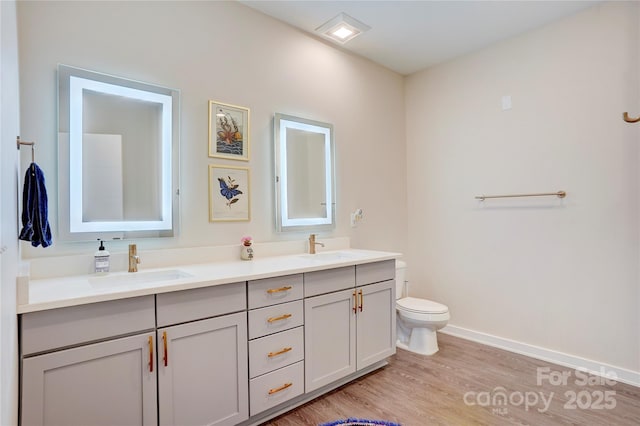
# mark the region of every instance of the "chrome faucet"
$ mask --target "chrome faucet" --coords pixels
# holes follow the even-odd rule
[[[138,255],[137,254],[137,248],[136,244],[129,244],[129,261],[128,272],[137,272],[138,270],[138,264],[140,263],[140,259]]]
[[[316,252],[316,245],[320,245],[321,247],[325,247],[324,243],[318,242],[316,242],[316,234],[310,234],[309,239],[309,254],[315,254]]]

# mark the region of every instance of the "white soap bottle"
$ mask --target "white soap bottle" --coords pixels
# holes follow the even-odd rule
[[[94,255],[94,259],[95,273],[98,274],[105,274],[109,272],[110,260],[110,254],[105,248],[102,240],[98,239],[100,242],[100,246]]]

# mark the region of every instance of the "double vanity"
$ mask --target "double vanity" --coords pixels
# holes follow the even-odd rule
[[[258,259],[250,262],[236,261],[184,266],[128,274],[123,272],[106,276],[77,276],[30,281],[27,302],[19,305],[21,338],[21,424],[108,425],[256,425],[386,364],[386,358],[395,352],[395,253],[350,249],[313,255],[299,254]]]
[[[251,261],[229,260],[229,252],[208,258],[206,253],[221,252],[225,247],[159,250],[144,266],[174,263],[181,266],[144,270],[140,272],[81,275],[90,263],[88,255],[32,259],[31,278],[18,278],[18,303],[20,346],[20,425],[245,425],[261,423],[386,364],[386,358],[395,353],[395,253],[347,249],[310,254],[292,254],[258,258]],[[176,236],[179,217],[180,91],[61,64],[58,68],[58,237],[60,241],[125,240]],[[316,232],[334,230],[336,213],[333,125],[281,114],[274,114],[275,217],[278,231]],[[229,197],[210,182],[209,221],[221,220],[211,213],[213,204]],[[290,253],[291,242],[282,242],[270,253]],[[129,252],[129,270],[136,271],[136,253]],[[125,265],[118,253],[110,258],[119,270]],[[248,108],[246,121],[236,133],[249,132]],[[316,249],[313,233],[308,244],[312,253]],[[210,140],[209,157],[237,158],[213,154]],[[243,159],[248,161],[248,139]],[[182,250],[177,262],[171,256]]]

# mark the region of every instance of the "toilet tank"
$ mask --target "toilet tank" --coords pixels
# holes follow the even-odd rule
[[[396,259],[396,271],[395,275],[396,287],[396,299],[402,298],[406,280],[406,270],[407,266],[405,262]]]

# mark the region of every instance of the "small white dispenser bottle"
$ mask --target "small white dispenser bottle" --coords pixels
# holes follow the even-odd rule
[[[110,260],[110,254],[105,248],[102,240],[98,239],[100,242],[100,246],[94,255],[94,259],[95,271],[96,274],[105,274],[109,272]]]

